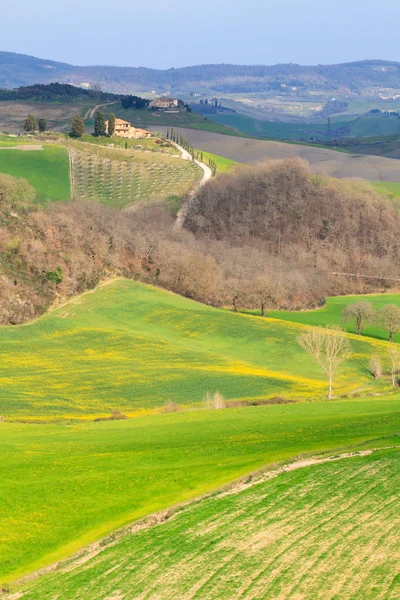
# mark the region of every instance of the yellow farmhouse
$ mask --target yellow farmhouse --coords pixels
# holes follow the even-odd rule
[[[113,135],[130,139],[134,139],[151,138],[151,132],[140,128],[133,127],[130,122],[122,120],[123,119],[115,118],[115,131]],[[106,133],[108,133],[108,119],[105,123],[106,129]]]

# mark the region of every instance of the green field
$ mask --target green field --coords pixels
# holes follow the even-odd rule
[[[279,122],[267,121],[250,117],[239,113],[234,114],[226,113],[220,113],[211,116],[213,120],[220,124],[235,128],[247,135],[254,137],[282,140],[292,140],[329,139],[328,134],[328,124],[327,120],[318,122],[301,123]],[[332,121],[332,128],[335,130],[349,125],[348,121],[345,120],[341,121]]]
[[[58,570],[27,585],[23,600],[92,600],[100,598],[141,598],[171,600],[178,598],[220,600],[237,598],[274,600],[278,598],[361,600],[394,600],[400,596],[400,579],[398,569],[400,550],[398,532],[400,525],[400,504],[398,492],[400,481],[398,449],[378,451],[369,456],[359,456],[317,464],[280,474],[271,479],[229,494],[219,494],[183,509],[172,518],[158,525],[124,535],[75,561],[69,561]]]
[[[171,196],[181,197],[195,188],[202,176],[202,171],[194,162],[183,160],[177,156],[171,156],[157,152],[145,152],[141,149],[108,148],[103,146],[79,142],[72,142],[71,149],[74,189],[75,198],[86,200],[97,200],[105,204],[119,208],[124,208],[139,201],[150,200],[164,200]]]
[[[219,410],[202,410],[142,417],[125,421],[93,422],[66,425],[56,424],[39,425],[0,423],[2,444],[0,450],[0,581],[10,579],[67,555],[125,523],[199,495],[250,472],[280,461],[286,461],[303,453],[329,452],[359,444],[368,447],[392,446],[399,443],[400,406],[398,394],[394,396],[330,402],[294,404]]]
[[[217,168],[217,172],[223,173],[226,172],[230,172],[234,168],[240,164],[239,162],[229,159],[212,153],[197,150],[197,152],[202,154],[203,161],[206,165],[210,159],[216,164]]]
[[[33,187],[37,193],[37,202],[43,202],[47,200],[59,201],[68,200],[70,196],[69,169],[68,154],[66,148],[59,146],[44,145],[42,150],[31,150],[27,151],[12,149],[0,149],[0,172],[20,178],[26,179]],[[31,141],[32,145],[37,142]]]
[[[400,197],[400,183],[396,182],[373,182],[372,184],[373,186],[378,192],[388,194],[393,197],[395,198]]]
[[[394,304],[400,307],[400,294],[379,294],[377,295],[351,296],[341,296],[328,298],[325,307],[317,310],[305,311],[268,311],[267,316],[295,323],[313,326],[342,325],[342,315],[344,308],[348,305],[353,304],[361,300],[369,301],[377,311],[387,304]],[[387,340],[388,334],[381,328],[374,325],[366,325],[363,331],[364,334],[373,338]],[[356,331],[354,324],[350,323],[346,325],[347,331],[355,334]],[[400,333],[393,338],[400,343]]]
[[[77,298],[28,325],[0,329],[0,415],[11,418],[63,418],[110,414],[112,410],[119,409],[129,414],[153,410],[170,400],[186,406],[199,406],[207,392],[218,390],[228,399],[260,400],[278,395],[296,399],[325,398],[326,382],[317,368],[296,342],[296,337],[304,330],[304,326],[275,319],[263,319],[212,308],[164,291],[127,280],[120,280]],[[365,337],[351,336],[354,357],[344,364],[337,376],[336,391],[338,395],[358,392],[380,392],[388,389],[388,381],[371,378],[368,368],[369,356],[378,353],[385,355],[388,343]],[[292,313],[301,316],[315,313]]]
[[[360,117],[353,122],[349,136],[353,138],[358,138],[376,136],[386,136],[400,133],[400,119],[396,116],[381,114],[367,114],[361,117]]]

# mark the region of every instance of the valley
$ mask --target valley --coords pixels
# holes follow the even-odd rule
[[[400,597],[399,560],[400,325],[399,158],[400,63],[375,60],[319,66],[211,64],[179,68],[82,66],[0,51],[0,291],[0,600],[394,600]],[[143,25],[134,15],[135,36],[128,37],[132,49]],[[109,25],[107,43],[114,37]]]

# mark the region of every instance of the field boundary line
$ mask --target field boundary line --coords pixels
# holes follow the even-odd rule
[[[131,535],[143,530],[158,526],[175,517],[182,512],[212,497],[219,498],[237,494],[286,473],[311,466],[341,461],[341,460],[369,456],[376,452],[394,449],[400,449],[400,446],[393,445],[362,450],[355,450],[340,454],[332,454],[330,450],[329,456],[324,456],[327,452],[307,457],[303,454],[299,455],[288,462],[280,465],[271,464],[270,468],[265,467],[199,496],[156,512],[135,521],[116,530],[79,550],[68,557],[55,562],[30,574],[13,581],[12,586],[23,585],[47,574],[57,571],[61,573],[67,573],[84,564],[105,550],[113,546],[121,539],[127,535]],[[24,597],[24,592],[10,591],[5,593],[0,591],[0,597],[4,600],[17,600]]]

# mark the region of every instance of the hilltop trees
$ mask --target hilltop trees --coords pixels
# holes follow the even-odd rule
[[[46,131],[47,127],[47,123],[46,119],[42,118],[40,118],[38,122],[38,128],[40,133],[44,133]]]
[[[24,126],[23,127],[25,132],[30,133],[34,133],[36,130],[36,119],[34,115],[33,114],[29,114],[25,120],[24,122]]]
[[[104,113],[98,110],[95,114],[94,134],[96,137],[105,136],[106,134],[106,129]]]
[[[116,119],[115,114],[111,112],[109,115],[108,126],[108,135],[111,137],[115,132],[115,127]]]
[[[332,399],[333,378],[339,366],[343,361],[351,355],[351,346],[349,341],[343,332],[339,329],[332,328],[324,330],[320,329],[312,329],[296,338],[299,344],[317,363],[328,379],[328,400]]]
[[[354,304],[348,305],[344,310],[342,316],[344,323],[351,322],[355,322],[357,334],[361,335],[362,328],[364,324],[369,322],[373,322],[375,318],[375,312],[371,303],[366,301],[359,301]]]
[[[72,122],[70,134],[71,137],[77,138],[81,137],[84,133],[84,120],[82,116],[80,115],[76,115],[72,118]]]

